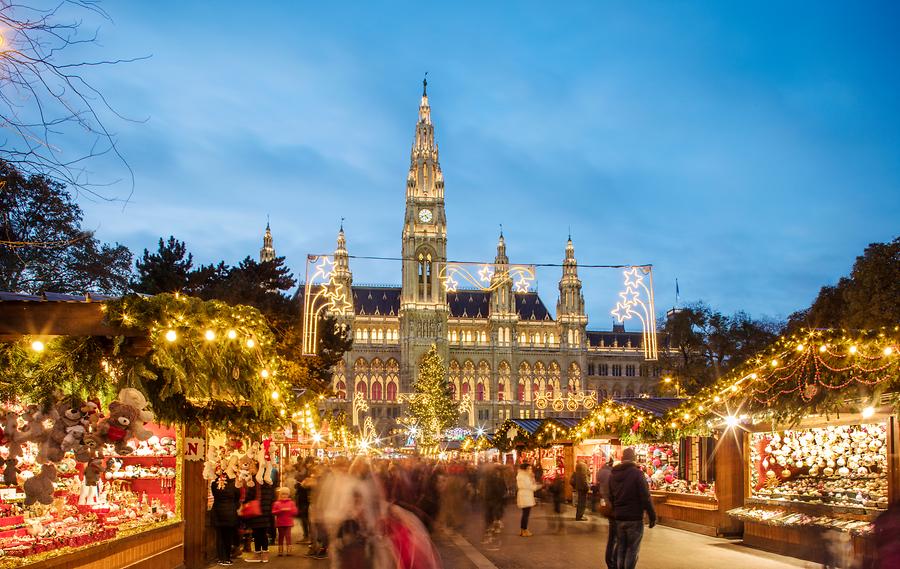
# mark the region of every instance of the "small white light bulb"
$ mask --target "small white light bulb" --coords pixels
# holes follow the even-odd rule
[[[175,330],[169,329],[165,334],[165,339],[169,342],[175,342],[177,338],[177,333]]]
[[[31,343],[31,349],[36,352],[40,353],[44,351],[45,349],[45,345],[42,341],[38,340],[36,340]]]
[[[868,419],[875,415],[875,410],[873,406],[869,406],[865,408],[864,408],[861,413],[863,419]]]
[[[211,341],[215,340],[216,335],[214,331],[210,329],[207,329],[204,334],[205,338],[207,341]]]

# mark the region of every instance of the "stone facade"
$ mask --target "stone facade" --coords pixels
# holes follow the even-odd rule
[[[344,408],[352,417],[351,402],[354,398],[366,398],[372,417],[382,432],[405,411],[397,395],[411,392],[420,357],[435,343],[448,365],[448,376],[457,398],[468,393],[474,408],[461,416],[460,425],[484,427],[488,432],[505,419],[551,416],[555,412],[535,406],[535,394],[550,390],[560,395],[595,390],[599,398],[656,394],[660,372],[654,363],[644,361],[640,333],[628,332],[616,325],[611,331],[589,331],[573,242],[570,237],[565,247],[555,318],[536,292],[516,292],[505,270],[509,265],[503,233],[498,238],[494,275],[490,290],[445,290],[438,273],[447,259],[447,222],[444,204],[444,185],[427,92],[422,92],[406,187],[406,208],[402,230],[402,271],[400,287],[354,286],[343,226],[338,234],[333,278],[352,291],[354,312],[341,320],[353,334],[354,346],[335,371],[333,388],[338,397],[327,402],[326,406]],[[570,416],[586,413],[581,409],[557,414]]]

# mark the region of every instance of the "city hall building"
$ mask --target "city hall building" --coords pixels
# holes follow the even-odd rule
[[[612,331],[589,331],[574,245],[570,237],[562,250],[562,270],[554,312],[536,292],[516,290],[508,275],[510,264],[502,231],[499,237],[491,269],[490,286],[471,290],[448,287],[439,274],[447,259],[447,226],[444,185],[427,90],[422,93],[406,184],[406,201],[401,243],[402,271],[399,286],[355,286],[344,228],[338,233],[331,280],[352,293],[352,308],[338,319],[350,328],[354,344],[335,371],[332,384],[336,399],[328,402],[330,407],[342,407],[352,417],[351,401],[365,398],[371,416],[381,432],[405,411],[400,394],[412,393],[419,360],[434,343],[448,366],[448,378],[456,398],[471,401],[470,409],[461,415],[460,424],[482,426],[489,431],[507,418],[537,418],[555,414],[551,407],[536,405],[541,393],[562,397],[594,391],[598,398],[656,395],[660,373],[655,362],[645,361],[641,333],[624,331],[624,326],[614,325]],[[271,231],[267,228],[260,259],[274,259]],[[555,413],[570,416],[586,413],[584,407]]]

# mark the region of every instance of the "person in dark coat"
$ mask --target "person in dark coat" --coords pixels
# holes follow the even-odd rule
[[[606,461],[598,474],[597,490],[604,503],[604,508],[608,522],[608,532],[606,549],[605,554],[605,561],[608,569],[616,569],[617,564],[615,551],[616,543],[616,522],[611,508],[610,489],[610,483],[612,472],[611,456],[610,460]]]
[[[302,474],[298,474],[295,485],[295,501],[297,508],[297,513],[303,532],[303,537],[300,543],[310,541],[310,521],[309,517],[310,501],[310,490],[308,484],[304,484],[309,474],[304,467]]]
[[[616,569],[634,569],[636,565],[643,532],[643,519],[645,511],[649,517],[649,527],[653,528],[656,523],[656,515],[650,496],[649,487],[643,472],[635,463],[635,450],[629,447],[623,450],[621,463],[613,467],[610,479],[610,495],[616,527]]]
[[[261,515],[244,520],[246,527],[252,530],[254,545],[255,556],[247,559],[248,562],[268,562],[269,533],[273,525],[272,505],[275,499],[275,491],[279,483],[277,471],[273,471],[271,477],[273,483],[261,482],[245,491],[244,503],[260,498]]]
[[[234,479],[223,475],[212,481],[211,489],[213,501],[211,512],[212,518],[212,524],[216,529],[217,538],[216,545],[218,561],[219,565],[232,565],[231,556],[239,520],[237,512],[240,501],[240,491],[235,485]]]
[[[585,521],[584,512],[586,507],[587,495],[590,487],[588,477],[589,472],[587,466],[584,461],[579,460],[576,464],[575,471],[573,475],[573,485],[576,496],[576,512],[575,519],[578,521]]]

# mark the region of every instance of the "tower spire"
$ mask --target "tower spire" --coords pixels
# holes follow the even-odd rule
[[[423,80],[423,97],[427,97],[427,76],[428,72],[426,70]]]
[[[260,263],[273,261],[276,257],[269,220],[267,214],[267,224],[265,230],[263,242],[263,246],[260,250],[259,259],[260,259]]]

